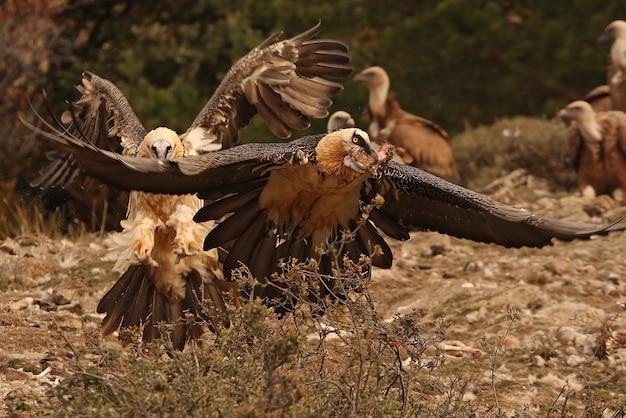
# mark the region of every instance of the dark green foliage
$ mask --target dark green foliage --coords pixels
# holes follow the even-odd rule
[[[272,33],[283,30],[283,39],[294,36],[322,20],[321,38],[337,38],[349,45],[356,71],[371,65],[382,65],[390,75],[392,89],[405,109],[439,123],[454,136],[469,126],[476,126],[519,115],[552,118],[558,109],[605,81],[605,67],[609,46],[596,44],[596,39],[608,22],[626,16],[626,1],[610,0],[598,7],[594,2],[579,0],[564,3],[539,1],[386,0],[382,2],[351,0],[337,2],[272,0],[262,2],[249,0],[158,0],[154,2],[134,2],[123,0],[54,2],[53,6],[39,0],[16,0],[0,7],[0,25],[22,29],[4,31],[5,38],[0,38],[0,50],[9,51],[0,67],[0,121],[4,130],[0,145],[0,190],[10,202],[31,200],[28,183],[46,161],[33,136],[16,121],[16,113],[33,116],[27,100],[31,98],[41,112],[43,108],[37,92],[45,87],[53,114],[58,115],[66,108],[65,100],[78,97],[72,86],[80,82],[81,72],[89,69],[120,86],[148,130],[165,125],[179,132],[185,131],[234,62]],[[330,111],[345,109],[357,118],[367,98],[366,89],[348,79]],[[257,116],[242,133],[242,142],[276,141]],[[297,136],[325,131],[326,120],[313,120],[311,129],[293,134]],[[468,185],[473,180],[463,173]]]
[[[72,9],[62,15],[76,34],[89,32],[88,41],[80,44],[75,52],[77,59],[73,68],[60,70],[58,80],[77,82],[83,69],[89,69],[111,79],[120,86],[149,128],[165,124],[180,131],[185,129],[213,91],[232,63],[274,31],[283,30],[285,38],[299,33],[321,19],[323,23],[321,37],[336,37],[351,46],[354,67],[359,70],[369,65],[380,65],[387,69],[401,104],[410,111],[434,120],[453,132],[462,130],[464,123],[490,123],[497,118],[514,115],[553,115],[557,108],[579,97],[595,86],[604,83],[607,45],[596,45],[595,40],[608,22],[626,14],[626,2],[609,1],[600,8],[588,1],[574,0],[567,4],[533,1],[469,1],[454,0],[411,2],[396,0],[381,2],[342,1],[294,3],[286,0],[256,2],[243,0],[224,2],[212,0],[175,2],[171,0],[161,0],[153,4],[110,1]],[[363,88],[346,80],[345,92],[336,98],[336,106],[358,114],[367,94]],[[257,124],[246,132],[248,138],[267,138],[267,133]],[[315,123],[315,132],[323,129],[324,123]]]

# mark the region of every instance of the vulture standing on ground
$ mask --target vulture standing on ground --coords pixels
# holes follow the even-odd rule
[[[567,132],[569,152],[569,157],[578,176],[578,187],[581,195],[592,197],[604,194],[610,195],[622,204],[626,204],[626,113],[619,111],[594,112],[590,104],[584,101],[574,101],[558,112],[560,117],[571,122]]]
[[[617,110],[626,111],[626,21],[622,20],[615,20],[608,25],[598,39],[599,42],[613,42],[610,50],[609,59],[609,63],[607,71],[607,81],[610,91],[612,106],[612,110]]]
[[[438,125],[431,121],[409,113],[403,110],[394,96],[389,93],[390,81],[386,72],[382,67],[374,66],[365,69],[355,76],[353,80],[366,86],[369,90],[369,97],[368,104],[362,114],[365,119],[370,122],[368,132],[374,142],[381,143],[389,142],[396,147],[396,151],[405,163],[422,169],[454,183],[459,183],[460,179],[447,132]]]
[[[78,137],[86,144],[107,148],[112,141],[121,141],[123,155],[160,165],[189,156],[230,148],[239,142],[239,131],[257,112],[261,115],[273,134],[281,138],[289,137],[292,129],[306,129],[310,124],[307,116],[318,118],[327,117],[332,97],[342,90],[342,86],[323,77],[345,77],[351,73],[347,45],[335,40],[311,39],[319,33],[320,23],[294,38],[278,42],[280,33],[271,36],[235,64],[186,132],[180,135],[163,126],[147,133],[120,90],[112,83],[91,73],[84,73],[82,84],[78,88],[82,95],[65,117],[70,123],[69,127],[59,130],[59,135]],[[223,292],[230,289],[220,277],[216,248],[204,253],[202,242],[213,226],[209,222],[196,223],[192,218],[202,205],[196,194],[154,194],[143,191],[131,191],[127,219],[122,222],[123,231],[112,238],[123,251],[115,268],[124,273],[98,304],[98,312],[107,314],[103,322],[104,333],[108,334],[121,327],[144,326],[143,337],[146,342],[159,336],[158,322],[173,323],[172,341],[176,348],[182,349],[189,338],[197,339],[203,330],[198,322],[182,322],[187,312],[195,319],[210,319],[203,307],[205,298],[217,311],[219,318],[227,324]],[[57,160],[44,170],[36,183],[64,184],[76,176],[82,162],[69,154],[56,154]],[[131,182],[124,182],[123,189],[135,190]]]
[[[343,267],[333,262],[332,242],[340,241],[338,263],[357,262],[362,254],[371,255],[371,265],[388,268],[392,265],[393,253],[380,232],[399,240],[409,239],[407,228],[421,228],[481,242],[494,243],[508,247],[540,247],[550,244],[552,239],[569,240],[625,229],[626,225],[593,225],[568,222],[540,217],[524,209],[505,205],[411,166],[390,161],[391,147],[385,144],[379,152],[374,151],[367,133],[356,127],[330,133],[304,137],[287,143],[247,144],[231,149],[173,160],[142,159],[123,156],[102,150],[68,134],[38,130],[42,139],[63,151],[72,153],[88,173],[112,185],[156,193],[197,193],[209,203],[197,212],[196,221],[223,219],[207,236],[204,243],[206,251],[221,246],[229,251],[224,263],[224,275],[231,276],[231,270],[244,265],[261,284],[249,290],[280,310],[290,309],[305,277],[295,276],[287,283],[277,283],[272,275],[278,265],[289,265],[289,260],[315,258],[319,271],[318,288],[313,287],[306,296],[323,310],[326,300],[338,294],[337,269]]]

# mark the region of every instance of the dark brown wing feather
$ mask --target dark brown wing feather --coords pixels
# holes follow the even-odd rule
[[[625,224],[607,225],[596,225],[575,223],[541,217],[523,208],[512,207],[495,201],[487,197],[448,182],[416,168],[391,162],[381,175],[383,180],[370,179],[364,189],[365,195],[371,197],[378,193],[386,200],[379,210],[389,218],[401,225],[435,231],[480,242],[494,243],[507,247],[538,247],[549,245],[553,239],[566,240],[581,238],[587,238],[594,234],[603,234],[615,230],[622,230],[626,228]]]
[[[320,27],[320,22],[310,29],[288,40],[278,41],[280,32],[271,36],[234,64],[182,138],[189,140],[198,153],[229,148],[237,144],[239,140],[239,130],[246,125],[256,113],[260,113],[272,133],[281,138],[289,138],[292,129],[305,129],[310,125],[307,117],[324,118],[331,103],[330,98],[343,90],[341,85],[324,79],[323,77],[346,77],[353,71],[349,64],[348,48],[344,43],[334,40],[315,40],[311,39],[319,33]]]
[[[583,96],[583,100],[584,100],[591,104],[594,111],[607,111],[612,109],[612,102],[610,94],[610,89],[608,85],[601,85],[594,88],[588,92]]]
[[[549,245],[552,238],[569,240],[625,228],[625,225],[590,225],[567,222],[540,217],[526,210],[502,204],[487,197],[446,181],[416,168],[391,162],[386,169],[381,170],[380,178],[370,178],[363,186],[362,195],[366,204],[377,192],[385,198],[385,204],[379,209],[387,221],[392,220],[402,226],[434,230],[461,238],[513,247]],[[166,162],[156,160],[126,157],[102,150],[68,136],[60,136],[43,131],[25,122],[50,144],[75,155],[88,173],[116,186],[152,192],[177,194],[221,191],[223,198],[233,193],[233,189],[250,182],[264,179],[272,169],[286,169],[291,166],[306,163],[315,163],[315,146],[324,135],[307,136],[287,143],[259,144],[245,144],[233,149]],[[390,231],[391,236],[398,235],[397,231]]]
[[[90,72],[83,72],[82,84],[76,87],[81,94],[79,99],[70,103],[70,109],[64,113],[62,120],[66,126],[63,130],[77,138],[81,138],[103,149],[110,149],[117,152],[124,150],[123,154],[131,154],[127,150],[134,149],[141,142],[146,134],[145,129],[138,119],[124,95],[113,83]],[[79,165],[68,153],[58,152],[49,153],[51,163],[42,169],[38,177],[32,180],[31,185],[35,187],[47,188],[52,187],[70,187],[73,180],[79,176]],[[120,142],[127,144],[125,148],[121,146]]]

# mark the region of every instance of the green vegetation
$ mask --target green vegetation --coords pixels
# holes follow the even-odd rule
[[[383,3],[352,0],[331,3],[311,2],[296,5],[286,0],[181,1],[161,0],[149,4],[122,0],[81,2],[30,0],[16,0],[0,5],[0,50],[7,51],[0,68],[0,126],[4,129],[0,141],[0,190],[8,202],[43,207],[43,213],[52,213],[60,207],[73,209],[60,211],[63,231],[72,227],[76,219],[70,196],[59,193],[46,193],[42,198],[27,185],[46,160],[32,134],[16,121],[18,113],[35,122],[30,105],[46,114],[40,89],[45,88],[52,113],[58,116],[75,93],[72,86],[79,83],[81,71],[91,70],[118,84],[148,129],[166,125],[180,132],[186,129],[232,64],[273,32],[284,30],[283,38],[292,37],[322,20],[321,38],[331,37],[343,40],[350,48],[354,67],[358,70],[370,65],[385,66],[403,108],[437,122],[452,133],[457,150],[461,173],[467,185],[483,185],[502,173],[491,170],[491,160],[504,158],[503,164],[508,171],[519,157],[537,170],[536,175],[547,177],[546,168],[563,167],[563,147],[544,139],[560,129],[560,125],[548,131],[523,131],[522,137],[492,137],[477,130],[475,154],[465,155],[462,135],[471,127],[488,125],[520,115],[551,119],[559,108],[604,82],[607,45],[596,45],[595,40],[609,21],[626,15],[626,3],[616,0],[606,1],[600,9],[593,2],[573,0],[565,7],[558,3],[542,2],[431,0],[423,2],[387,1]],[[336,97],[332,110],[345,109],[357,116],[365,103],[367,91],[349,80],[343,80],[345,90]],[[243,141],[275,141],[258,117],[242,133]],[[78,220],[94,231],[99,230],[102,219],[84,207]],[[115,228],[117,217],[123,215],[123,203],[111,202],[112,213],[107,228]],[[325,120],[313,120],[311,129],[294,135],[324,131]],[[0,236],[14,236],[15,226],[0,231]],[[556,185],[571,185],[571,179],[555,178]],[[493,147],[499,139],[505,146],[499,155]],[[548,161],[536,158],[548,154]]]

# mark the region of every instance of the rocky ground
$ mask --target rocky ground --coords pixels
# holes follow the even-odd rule
[[[626,234],[616,233],[586,241],[560,243],[541,249],[509,249],[452,238],[434,233],[413,233],[410,242],[393,242],[395,261],[392,270],[375,270],[371,290],[378,312],[387,317],[416,310],[426,324],[443,317],[450,325],[446,341],[441,346],[445,355],[438,372],[472,377],[462,395],[465,401],[499,406],[507,415],[550,416],[550,406],[564,410],[564,402],[571,406],[571,416],[580,416],[593,409],[591,416],[611,416],[618,414],[626,401],[626,253]],[[98,333],[101,316],[94,312],[98,301],[117,276],[111,269],[115,255],[109,252],[107,239],[88,235],[76,240],[63,239],[53,240],[43,236],[22,236],[0,242],[0,399],[27,401],[45,398],[48,390],[59,383],[78,349],[89,343],[88,334]],[[617,219],[626,214],[611,198],[603,197],[587,200],[575,196],[550,194],[545,183],[518,170],[485,188],[493,197],[506,203],[523,206],[543,215],[585,222],[605,222]],[[118,345],[116,338],[109,338],[105,344]]]

